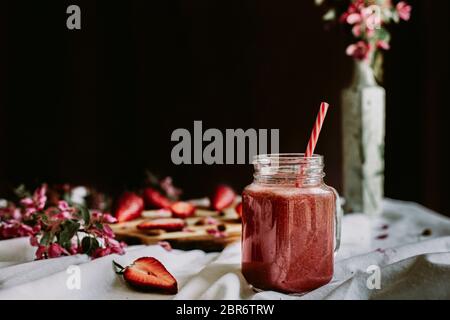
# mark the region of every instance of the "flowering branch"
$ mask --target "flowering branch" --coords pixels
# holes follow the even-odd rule
[[[359,61],[365,61],[373,65],[377,62],[376,58],[382,56],[378,54],[384,50],[389,50],[391,37],[386,25],[393,23],[397,23],[410,20],[412,8],[404,1],[399,1],[394,5],[392,0],[315,0],[316,4],[326,7],[326,12],[324,16],[324,21],[337,21],[342,24],[350,27],[351,33],[355,41],[347,47],[346,54]]]
[[[35,191],[33,195],[22,199],[19,207],[9,202],[6,207],[0,209],[0,239],[29,236],[31,245],[37,247],[36,258],[43,259],[83,253],[95,258],[115,253],[122,254],[124,245],[116,240],[113,232],[108,224],[116,222],[115,218],[108,214],[104,214],[99,211],[90,211],[83,206],[69,203],[60,199],[56,205],[47,205],[47,186],[43,185]]]

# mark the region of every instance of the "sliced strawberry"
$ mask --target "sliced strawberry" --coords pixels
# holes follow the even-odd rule
[[[137,225],[137,228],[141,230],[158,230],[156,229],[164,230],[170,232],[179,231],[183,229],[185,225],[185,221],[181,219],[175,218],[160,218],[162,219],[157,219],[145,221]]]
[[[182,202],[180,201],[173,204],[172,204],[170,208],[172,212],[174,217],[184,219],[190,217],[194,215],[196,209],[195,206],[190,203],[186,202]]]
[[[146,205],[153,208],[160,209],[166,209],[170,207],[172,203],[171,201],[156,190],[152,188],[146,188],[144,191],[144,197]]]
[[[178,292],[177,281],[169,272],[160,261],[152,257],[143,257],[134,261],[132,265],[124,268],[114,262],[114,265],[119,269],[118,274],[122,274],[126,282],[131,286],[139,290],[146,291],[151,291],[169,294],[175,294]]]
[[[119,199],[116,207],[115,216],[118,222],[123,222],[133,220],[140,217],[143,211],[144,207],[144,202],[142,198],[136,194],[131,192],[125,192]]]
[[[218,211],[220,211],[230,206],[234,201],[236,197],[234,190],[230,187],[226,185],[219,185],[216,189],[212,197],[211,198],[211,202],[212,208]]]
[[[241,216],[242,218],[242,209],[243,211],[242,206],[242,202],[240,202],[236,207],[235,209],[236,211],[240,218]]]

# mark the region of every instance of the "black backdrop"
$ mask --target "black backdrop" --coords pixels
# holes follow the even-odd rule
[[[240,189],[251,181],[252,168],[248,166],[173,166],[170,160],[170,133],[177,128],[192,128],[194,120],[202,120],[205,128],[281,128],[281,152],[300,152],[304,150],[319,102],[326,98],[332,105],[317,151],[326,155],[327,183],[341,189],[340,106],[340,90],[349,83],[353,63],[344,54],[347,39],[336,29],[324,31],[320,11],[312,1],[227,0],[119,1],[1,1],[0,8],[0,187],[2,193],[18,183],[36,183],[40,181],[91,184],[114,193],[140,182],[144,168],[174,177],[189,196],[202,196],[218,182],[227,182]],[[388,197],[420,202],[443,213],[450,214],[446,186],[449,175],[447,149],[449,132],[448,99],[445,95],[449,84],[449,2],[441,0],[411,0],[414,9],[412,22],[393,27],[392,49],[386,56],[384,85],[387,91],[386,191]],[[82,9],[82,30],[70,32],[66,27],[66,7],[77,3]]]

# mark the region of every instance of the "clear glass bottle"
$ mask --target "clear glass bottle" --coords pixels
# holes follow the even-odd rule
[[[327,283],[333,278],[334,254],[338,249],[340,240],[340,221],[341,211],[338,202],[339,198],[335,190],[324,183],[324,158],[318,155],[307,158],[302,154],[275,154],[256,156],[254,163],[255,171],[253,183],[245,188],[243,194],[242,271],[245,278],[255,289],[278,291],[288,293],[306,293]]]

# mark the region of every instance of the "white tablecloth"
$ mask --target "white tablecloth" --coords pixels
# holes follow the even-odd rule
[[[335,275],[332,283],[300,297],[271,292],[254,293],[247,284],[240,271],[240,243],[233,244],[220,253],[207,253],[197,250],[168,252],[158,246],[131,246],[123,256],[113,255],[90,261],[85,255],[65,257],[41,261],[33,261],[35,248],[30,247],[26,238],[0,241],[0,299],[211,299],[420,299],[450,299],[450,220],[416,204],[385,200],[383,216],[371,220],[365,215],[350,215],[343,218],[342,245],[336,258]],[[160,260],[179,282],[179,294],[172,296],[137,292],[128,288],[121,278],[113,272],[112,259],[125,266],[141,256],[153,256]],[[69,266],[79,266],[80,288],[67,285],[68,280],[73,274]],[[374,274],[367,271],[371,265],[379,269],[381,289],[377,289],[367,285],[367,281],[373,284]],[[431,229],[431,236],[421,235],[425,229]]]

